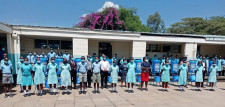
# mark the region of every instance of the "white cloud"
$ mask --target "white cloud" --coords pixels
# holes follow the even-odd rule
[[[114,3],[110,1],[106,1],[104,5],[99,9],[98,8],[98,12],[100,12],[104,10],[105,8],[112,7],[119,9],[119,5],[118,4],[114,4]]]
[[[80,17],[86,17],[87,14],[84,14]]]

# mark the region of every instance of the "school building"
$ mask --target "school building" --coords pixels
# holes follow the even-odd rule
[[[8,25],[0,22],[0,48],[5,47],[10,59],[13,63],[15,68],[17,63],[19,60],[19,56],[26,56],[29,51],[36,51],[38,55],[43,52],[48,53],[50,48],[53,48],[56,53],[59,51],[63,52],[67,50],[76,57],[85,56],[88,54],[96,53],[98,55],[104,54],[111,58],[113,54],[117,53],[120,59],[123,55],[127,58],[132,57],[137,58],[141,58],[148,54],[152,58],[156,53],[160,58],[164,54],[173,54],[173,56],[178,55],[181,57],[188,57],[188,59],[195,59],[197,53],[210,56],[214,54],[225,56],[225,36],[213,35],[204,35],[182,34],[165,34],[140,32],[120,31],[98,30],[92,30],[76,28],[49,27],[41,26],[19,25]]]

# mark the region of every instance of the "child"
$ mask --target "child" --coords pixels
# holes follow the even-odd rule
[[[101,81],[101,77],[100,73],[101,65],[99,62],[98,56],[97,58],[96,56],[95,61],[92,65],[93,72],[93,76],[94,90],[94,95],[96,93],[100,93],[99,89],[99,85]],[[97,91],[96,88],[96,83],[97,85]]]
[[[63,96],[65,92],[65,88],[66,86],[66,90],[67,94],[70,94],[69,90],[69,86],[71,86],[71,74],[70,73],[71,67],[69,63],[68,65],[67,58],[65,58],[64,57],[63,62],[60,66],[61,73],[62,87],[63,91],[62,94]]]
[[[86,90],[87,76],[87,71],[88,67],[86,61],[85,62],[85,58],[83,55],[81,58],[81,62],[77,64],[79,65],[76,67],[78,67],[79,75],[80,86],[80,90],[79,94],[83,94],[81,93],[86,94],[85,88]]]
[[[126,84],[126,78],[128,70],[127,60],[125,59],[123,59],[123,62],[121,66],[120,64],[121,76],[121,88],[123,86],[123,82],[125,82],[125,87],[127,87]]]
[[[109,71],[111,72],[111,82],[112,92],[113,92],[117,93],[116,86],[118,81],[118,77],[119,67],[117,66],[117,62],[115,59],[113,62],[113,65],[111,66]]]
[[[24,63],[21,67],[22,75],[22,80],[21,85],[23,86],[24,96],[25,97],[30,96],[31,86],[33,85],[33,81],[31,73],[32,71],[32,65],[28,63],[28,59],[26,58],[25,57]],[[27,91],[26,88],[28,85],[28,89]],[[28,91],[28,94],[27,92]]]
[[[215,61],[214,61],[212,65],[209,70],[209,74],[208,81],[210,83],[210,87],[211,87],[210,91],[216,91],[213,89],[214,83],[218,82],[217,81],[216,74],[217,74],[218,68]]]
[[[50,61],[52,62],[49,62],[47,66],[48,72],[48,82],[50,89],[51,90],[49,90],[51,95],[54,95],[52,94],[56,95],[56,85],[58,82],[57,74],[56,74],[58,67],[56,63],[55,62],[55,58],[53,57],[52,56]],[[54,88],[52,88],[52,85],[54,85]]]
[[[168,82],[170,82],[170,70],[171,68],[169,64],[169,63],[168,59],[166,62],[165,60],[165,65],[162,66],[161,75],[162,73],[161,79],[162,77],[161,82],[162,80],[162,86],[163,90],[161,91],[169,91],[167,90],[168,86]]]
[[[180,87],[180,91],[185,91],[184,88],[185,85],[187,85],[187,76],[188,66],[186,65],[187,61],[184,61],[182,65],[180,65],[179,70],[179,77],[178,84]]]
[[[126,81],[128,84],[128,91],[129,93],[133,93],[134,91],[133,90],[133,86],[135,82],[136,84],[136,79],[135,72],[136,64],[134,63],[134,59],[132,56],[130,63],[128,63],[128,70],[127,74]]]
[[[1,65],[1,69],[0,70],[1,70],[3,75],[2,76],[2,83],[4,87],[5,98],[7,98],[8,97],[7,90],[8,89],[10,93],[9,96],[12,97],[11,84],[12,86],[12,65],[8,63],[8,58],[4,58],[4,64]]]
[[[21,85],[20,86],[20,90],[21,89],[20,93],[24,92],[23,91],[21,84],[21,80],[22,76],[21,66],[24,64],[24,60],[22,56],[21,55],[20,60],[17,65],[17,84]]]
[[[201,91],[200,88],[200,83],[204,82],[203,81],[203,71],[205,71],[205,69],[202,64],[202,61],[199,61],[198,64],[196,71],[196,81],[195,79],[197,89],[195,90],[197,91]]]
[[[42,96],[43,86],[43,85],[45,82],[44,67],[41,63],[40,58],[37,58],[37,62],[34,66],[35,75],[34,76],[34,82],[37,87],[38,91],[37,97],[38,96]]]

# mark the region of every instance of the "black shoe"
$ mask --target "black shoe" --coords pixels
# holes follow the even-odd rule
[[[100,92],[101,91],[97,90],[97,93],[100,94]]]
[[[93,88],[90,86],[88,86],[88,88]]]
[[[22,95],[25,97],[27,97],[27,94]]]
[[[37,96],[40,96],[40,93],[38,93]]]
[[[56,95],[58,93],[55,92],[52,94]]]
[[[128,93],[131,93],[131,90],[128,90]]]
[[[55,93],[51,92],[50,91],[50,95],[53,95]]]
[[[62,95],[66,94],[64,93],[66,92],[62,92]]]
[[[74,89],[77,89],[75,85]]]
[[[42,96],[42,93],[40,93],[40,96]]]
[[[95,94],[98,92],[95,90],[92,92]]]
[[[113,91],[116,93],[118,93],[118,91],[116,90]]]
[[[86,91],[83,91],[83,94],[86,94]]]
[[[103,89],[103,86],[101,86],[101,89]]]
[[[21,90],[20,93],[23,93],[23,90]]]
[[[167,91],[169,90],[165,89],[166,92],[169,92]]]
[[[8,96],[6,93],[4,98],[7,98]]]
[[[143,88],[139,89],[142,91],[143,91]]]
[[[148,91],[148,88],[145,88],[146,91]]]
[[[79,91],[79,94],[82,94],[82,91]]]
[[[135,93],[133,92],[135,91],[131,90],[130,89],[131,93]]]
[[[28,92],[28,96],[31,96],[30,92],[29,94]]]
[[[9,96],[12,97],[13,97],[12,93],[11,92]]]

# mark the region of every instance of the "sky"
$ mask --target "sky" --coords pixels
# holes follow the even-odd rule
[[[201,17],[206,18],[213,16],[225,16],[225,0],[0,0],[0,21],[7,24],[20,25],[32,25],[39,26],[62,27],[71,27],[76,24],[80,22],[80,17],[83,15],[88,14],[92,12],[97,12],[101,10],[104,6],[111,5],[115,7],[121,6],[127,8],[133,8],[133,7],[137,9],[137,15],[139,15],[141,20],[143,24],[146,24],[148,17],[156,12],[159,12],[166,25],[167,29],[172,24],[181,21],[182,18],[191,17]]]

